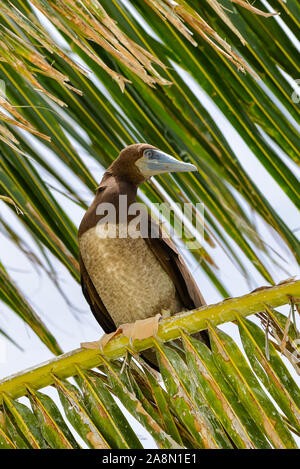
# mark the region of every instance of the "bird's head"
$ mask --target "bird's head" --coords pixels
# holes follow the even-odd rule
[[[139,143],[128,146],[122,150],[117,158],[108,169],[109,173],[123,178],[137,185],[140,184],[152,176],[168,172],[178,172],[197,171],[197,168],[193,164],[180,161],[149,144],[143,143]]]

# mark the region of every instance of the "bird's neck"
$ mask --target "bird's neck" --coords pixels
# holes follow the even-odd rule
[[[112,204],[113,207],[111,212],[112,218],[111,224],[121,225],[128,224],[134,216],[131,213],[136,202],[138,186],[121,177],[106,172],[98,188],[98,192],[91,207],[91,212],[97,215],[94,219],[94,225],[101,220],[107,220],[109,217],[109,210]]]
[[[112,212],[114,223],[117,224],[123,223],[124,216],[129,213],[129,208],[136,202],[137,192],[137,188],[138,186],[124,179],[106,172],[104,175],[98,188],[97,193],[91,205],[87,211],[79,227],[79,236],[80,236],[91,228],[95,227],[97,223],[107,215],[108,205],[106,204],[111,204],[115,208]],[[133,216],[126,216],[126,220],[129,221]]]
[[[111,196],[113,192],[116,195],[127,195],[128,205],[132,203],[136,202],[138,185],[126,179],[121,176],[113,174],[108,171],[107,170],[104,174],[100,184],[98,188],[98,193],[101,193],[105,188],[109,188]]]

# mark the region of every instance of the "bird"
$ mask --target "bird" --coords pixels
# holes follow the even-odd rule
[[[161,227],[147,214],[146,222],[147,236],[132,237],[120,232],[127,227],[133,219],[133,214],[123,221],[124,214],[137,200],[138,187],[155,175],[172,172],[198,171],[195,165],[181,161],[151,145],[146,143],[137,143],[125,147],[105,172],[96,192],[95,198],[84,215],[78,230],[79,250],[79,260],[82,291],[95,318],[106,334],[114,333],[122,324],[144,324],[143,320],[194,309],[206,304],[197,284],[171,238],[161,234]],[[143,352],[143,357],[157,370],[157,362],[152,349]],[[202,331],[193,335],[209,346],[208,331]],[[107,223],[109,208],[113,214]],[[152,226],[156,235],[153,237]]]

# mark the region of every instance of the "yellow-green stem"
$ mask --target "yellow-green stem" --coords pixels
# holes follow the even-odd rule
[[[203,307],[187,312],[178,314],[163,320],[159,323],[157,338],[165,342],[179,337],[182,329],[188,333],[193,333],[206,329],[208,320],[214,326],[234,320],[237,313],[242,316],[247,316],[264,310],[266,304],[272,307],[277,307],[288,303],[290,297],[300,298],[300,280],[296,281],[291,280],[273,287],[266,287],[240,297],[227,299],[220,303]],[[50,360],[44,363],[6,378],[0,382],[0,399],[3,392],[7,393],[12,398],[17,398],[27,393],[26,385],[36,390],[53,383],[52,374],[62,378],[67,378],[76,374],[76,364],[85,370],[101,365],[101,355],[100,350],[84,349],[80,348]],[[122,357],[130,346],[127,336],[119,335],[104,346],[102,355],[107,359],[114,359]],[[141,340],[136,340],[131,346],[137,352],[147,349],[153,345],[152,338]]]

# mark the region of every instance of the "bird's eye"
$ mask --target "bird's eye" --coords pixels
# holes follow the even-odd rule
[[[153,155],[153,154],[152,150],[147,150],[144,152],[144,156],[149,159],[151,159]]]

